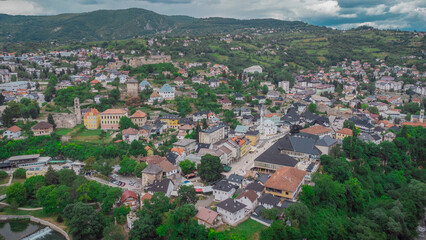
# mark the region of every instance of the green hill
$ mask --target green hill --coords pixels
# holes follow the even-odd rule
[[[140,36],[158,33],[164,31],[173,34],[191,34],[189,35],[224,33],[239,31],[249,28],[272,28],[281,31],[305,30],[311,28],[326,29],[319,27],[315,27],[299,21],[285,21],[270,19],[240,20],[227,18],[214,18],[200,19],[184,16],[167,16],[143,9],[132,8],[123,10],[101,10],[92,12],[75,14],[63,14],[52,16],[13,16],[4,14],[0,14],[0,41],[7,42],[17,42],[62,41],[97,41],[123,39]]]

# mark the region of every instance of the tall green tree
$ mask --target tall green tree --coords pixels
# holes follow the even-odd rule
[[[46,186],[47,185],[55,185],[59,184],[59,176],[57,172],[51,167],[53,166],[49,166],[47,171],[45,175]]]
[[[66,220],[66,225],[69,229],[69,233],[72,235],[73,239],[86,239],[93,240],[102,238],[103,224],[102,217],[93,207],[83,203],[79,202],[73,204],[69,204],[64,210],[64,216]]]
[[[56,128],[56,124],[53,118],[52,114],[49,113],[48,117],[47,121],[48,119],[48,123],[52,124],[54,128]]]
[[[26,201],[26,190],[24,186],[20,183],[14,183],[7,188],[6,193],[6,200],[8,203],[12,203],[15,202],[18,206],[23,205]]]
[[[206,239],[208,234],[208,233],[204,226],[198,224],[194,218],[196,211],[194,205],[186,204],[174,210],[168,217],[166,223],[157,228],[156,230],[159,236],[168,239],[172,240],[185,239]]]
[[[201,158],[201,162],[198,166],[198,172],[200,176],[203,180],[208,181],[208,182],[217,180],[221,178],[221,172],[223,172],[223,166],[220,161],[219,157],[208,154],[206,155],[205,155]]]
[[[196,195],[195,188],[192,186],[188,186],[184,185],[180,187],[178,191],[178,196],[176,200],[178,205],[190,204],[194,204],[197,202],[198,198]]]

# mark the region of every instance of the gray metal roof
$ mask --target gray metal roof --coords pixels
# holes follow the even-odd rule
[[[246,205],[239,202],[232,200],[234,199],[229,198],[221,202],[216,205],[219,208],[221,208],[229,212],[234,213],[246,207]]]

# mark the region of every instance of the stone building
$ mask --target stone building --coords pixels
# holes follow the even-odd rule
[[[65,128],[69,129],[70,128],[74,128],[77,124],[81,124],[82,122],[82,116],[80,106],[79,98],[76,97],[74,100],[74,113],[61,113],[53,114],[53,117],[57,128]]]
[[[127,81],[127,96],[131,98],[136,97],[138,97],[138,93],[139,89],[138,81],[136,79],[132,78]]]
[[[142,187],[152,184],[156,181],[160,181],[162,177],[162,171],[161,167],[155,164],[149,164],[142,172]]]

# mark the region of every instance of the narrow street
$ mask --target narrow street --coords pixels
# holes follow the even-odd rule
[[[276,140],[284,136],[288,133],[289,130],[284,130],[284,131],[274,136],[268,137],[270,138],[265,138],[260,140],[256,151],[251,153],[250,152],[248,153],[243,157],[237,161],[229,165],[232,167],[232,168],[230,172],[224,173],[227,177],[231,174],[236,174],[244,176],[254,165],[254,160],[270,147],[274,144]]]

